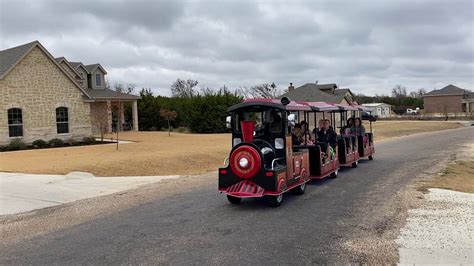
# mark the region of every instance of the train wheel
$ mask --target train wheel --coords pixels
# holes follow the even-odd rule
[[[373,155],[369,155],[368,158],[370,160],[374,160],[374,156]]]
[[[352,163],[352,167],[355,168],[358,166],[358,161],[356,161]]]
[[[301,195],[305,193],[306,183],[306,182],[300,185],[301,186],[296,187],[291,190],[292,192],[293,193],[297,195]]]
[[[277,207],[280,206],[283,200],[283,193],[280,194],[275,196],[267,196],[267,198],[269,205],[273,207]]]
[[[330,178],[334,178],[332,179],[337,178],[338,174],[338,170],[340,169],[336,169],[332,174],[331,172]]]
[[[242,199],[242,198],[232,196],[228,195],[227,194],[227,198],[230,203],[235,204],[240,204]]]

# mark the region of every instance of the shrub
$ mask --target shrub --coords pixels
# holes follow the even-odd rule
[[[67,144],[71,146],[75,146],[79,145],[79,142],[71,138],[72,139],[69,139],[67,140]]]
[[[11,151],[18,150],[22,150],[27,148],[27,145],[20,139],[15,139],[11,141],[7,147],[7,150]]]
[[[83,140],[83,144],[90,145],[94,144],[96,143],[96,139],[94,137],[90,136],[91,137],[84,137]]]
[[[56,138],[55,138],[53,139],[52,139],[48,142],[50,147],[60,147],[64,146],[64,141],[60,139]]]
[[[36,149],[40,148],[44,148],[48,147],[48,143],[44,140],[43,139],[39,139],[32,142],[32,144],[33,148],[37,148]]]

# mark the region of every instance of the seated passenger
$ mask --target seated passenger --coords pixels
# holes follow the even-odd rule
[[[316,127],[313,129],[313,133],[317,139],[317,135],[319,131],[324,129],[324,119],[320,119],[318,123],[318,127]]]
[[[346,126],[342,127],[341,130],[340,134],[343,135],[349,135],[351,134],[351,130],[354,124],[354,118],[352,117],[348,119],[347,122]]]
[[[281,132],[282,128],[281,118],[277,111],[273,110],[271,110],[269,122],[270,124],[270,129],[272,133],[277,133]]]
[[[365,136],[365,127],[363,126],[360,118],[355,118],[354,123],[354,124],[351,128],[351,134],[358,136]]]
[[[313,143],[312,142],[312,136],[308,129],[308,123],[304,120],[300,123],[301,125],[302,135],[305,142]]]
[[[337,145],[337,135],[330,125],[330,123],[329,119],[325,119],[324,121],[324,125],[323,129],[317,132],[318,141],[326,143],[330,146],[330,150],[331,156],[333,159],[335,155],[334,151]]]
[[[301,145],[304,141],[303,133],[301,127],[302,126],[298,123],[296,123],[292,131],[292,139],[293,145]]]

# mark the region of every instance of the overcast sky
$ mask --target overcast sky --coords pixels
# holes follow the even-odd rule
[[[451,83],[467,89],[474,89],[474,0],[390,1],[337,1],[333,0],[323,1],[153,1],[87,1],[0,0],[0,48],[5,49],[38,39],[55,57],[63,56],[72,61],[81,61],[86,64],[99,63],[107,70],[109,82],[135,83],[138,88],[152,88],[156,94],[170,95],[169,86],[177,78],[198,80],[201,86],[218,88],[225,84],[230,88],[275,82],[279,88],[286,88],[291,81],[297,86],[309,82],[336,83],[341,87],[348,87],[357,93],[376,94],[388,93],[397,83],[406,86],[408,90],[440,88]]]

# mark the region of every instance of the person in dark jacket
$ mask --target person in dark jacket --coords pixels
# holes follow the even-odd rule
[[[337,135],[335,131],[331,127],[329,119],[325,119],[324,122],[324,127],[323,129],[318,131],[317,134],[319,143],[320,142],[324,142],[328,144],[329,144],[334,150],[337,145]]]

